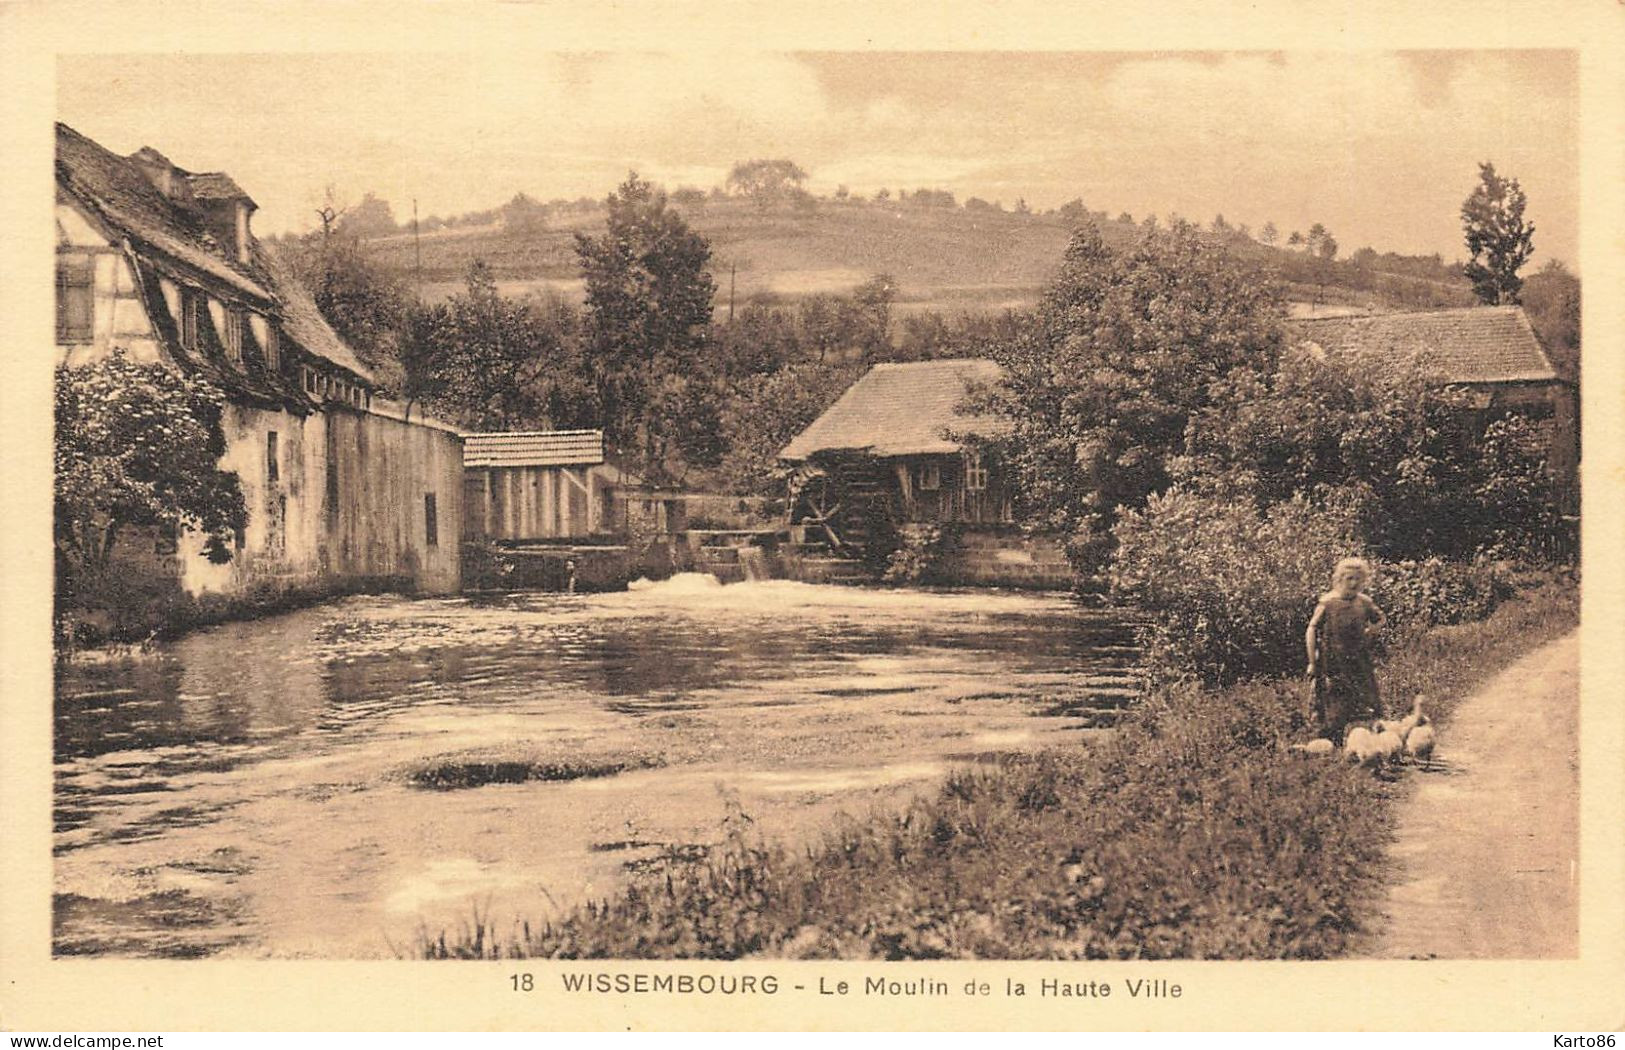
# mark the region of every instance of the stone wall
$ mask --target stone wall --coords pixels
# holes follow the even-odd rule
[[[1073,574],[1060,538],[1042,535],[1034,536],[1023,535],[1018,529],[965,529],[951,550],[947,552],[933,571],[933,576],[951,585],[1013,587],[1018,588],[1067,590],[1073,587]]]
[[[228,447],[220,466],[238,475],[249,513],[248,524],[230,563],[214,566],[203,557],[199,538],[185,537],[180,555],[184,588],[192,594],[239,591],[261,582],[287,589],[341,585],[349,581],[380,581],[421,593],[453,593],[460,587],[459,535],[462,521],[462,441],[454,432],[336,405],[308,416],[230,404],[224,418]]]

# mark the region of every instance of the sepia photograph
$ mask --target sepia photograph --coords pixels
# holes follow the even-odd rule
[[[1427,969],[1459,962],[1582,960],[1581,529],[1582,285],[1582,49],[1571,47],[771,48],[571,47],[538,36],[502,48],[110,49],[55,54],[48,112],[54,247],[52,403],[35,407],[49,466],[49,755],[48,960],[174,960],[178,977],[230,961],[503,962],[502,986],[559,997],[697,991],[728,999],[831,992],[786,964],[839,961],[856,997],[914,1002],[976,993],[977,983],[906,963],[1408,962]],[[1005,1001],[1180,998],[1180,972],[1060,966],[991,972]]]

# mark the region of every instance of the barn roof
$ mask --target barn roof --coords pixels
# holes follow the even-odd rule
[[[1294,320],[1287,323],[1297,345],[1311,344],[1326,353],[1363,352],[1382,354],[1416,354],[1454,383],[1497,383],[1559,380],[1523,310],[1516,306],[1492,307],[1485,306],[1443,310]]]
[[[979,359],[951,359],[926,362],[876,365],[847,390],[828,410],[797,436],[779,454],[783,460],[801,460],[821,451],[862,450],[881,456],[958,452],[962,445],[945,437],[949,431],[995,436],[1008,430],[1008,422],[993,416],[964,414],[958,411],[971,383],[994,383],[1003,373],[994,361]]]
[[[603,434],[601,430],[562,430],[554,431],[483,433],[464,434],[464,468],[481,467],[578,466],[596,465],[604,461]]]

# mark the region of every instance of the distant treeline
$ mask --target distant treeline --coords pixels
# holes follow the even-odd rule
[[[1474,300],[1460,261],[1446,261],[1440,254],[1406,255],[1365,246],[1339,259],[1339,243],[1321,223],[1312,224],[1306,232],[1281,232],[1272,220],[1255,229],[1245,223],[1233,224],[1220,214],[1200,229],[1245,257],[1266,258],[1288,285],[1302,286],[1318,301],[1332,287],[1369,295],[1384,305],[1420,308],[1470,305]],[[1012,222],[1047,222],[1075,229],[1089,224],[1155,228],[1191,221],[1173,212],[1164,218],[1091,208],[1079,197],[1050,209],[1034,209],[1021,197],[1011,205],[974,196],[959,200],[951,190],[930,187],[878,189],[868,196],[841,185],[828,195],[815,195],[802,186],[808,175],[791,160],[744,160],[734,165],[725,183],[705,189],[684,184],[669,192],[670,203],[690,215],[701,214],[709,207],[749,204],[762,211],[812,214],[823,208],[901,208],[965,213],[990,218],[1001,216]],[[417,221],[416,230],[425,234],[448,229],[496,228],[519,233],[538,231],[602,213],[604,201],[590,197],[538,199],[520,191],[500,206],[450,216],[430,215]],[[391,203],[368,191],[358,203],[345,207],[330,206],[329,229],[364,240],[414,232],[412,218],[398,217]]]

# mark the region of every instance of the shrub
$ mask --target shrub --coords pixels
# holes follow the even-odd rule
[[[1110,572],[1113,597],[1142,609],[1149,616],[1153,659],[1168,669],[1192,673],[1206,681],[1229,681],[1243,675],[1284,673],[1301,667],[1304,660],[1303,634],[1316,597],[1325,590],[1337,559],[1359,552],[1352,521],[1346,511],[1317,507],[1299,496],[1261,511],[1247,502],[1195,494],[1178,486],[1150,499],[1144,510],[1124,513],[1114,530],[1118,550]]]
[[[1410,624],[1430,626],[1471,622],[1483,619],[1515,591],[1509,570],[1499,563],[1480,558],[1468,563],[1446,561],[1435,557],[1417,561],[1388,562],[1378,565],[1370,589],[1376,604],[1399,626]]]
[[[942,560],[956,548],[958,536],[955,528],[938,524],[915,523],[901,526],[898,531],[899,545],[891,552],[883,577],[887,582],[900,583],[930,582],[937,576]]]

